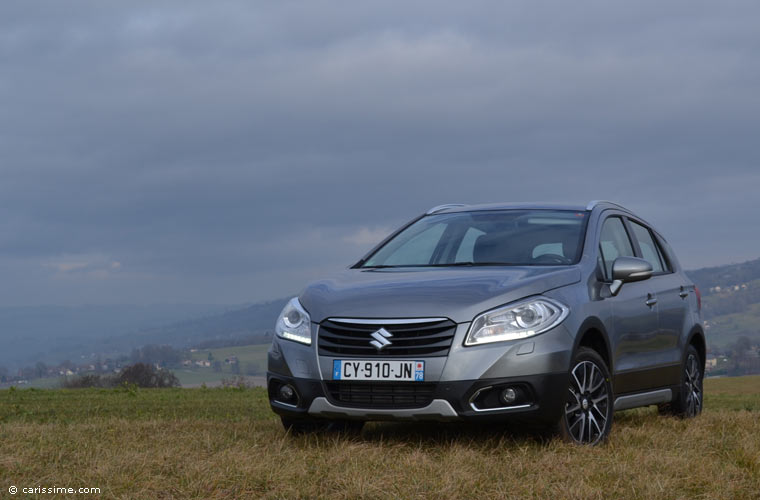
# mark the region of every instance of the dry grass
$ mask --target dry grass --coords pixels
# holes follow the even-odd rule
[[[329,435],[288,437],[268,409],[263,390],[210,390],[90,391],[0,391],[0,498],[8,498],[7,486],[97,486],[105,498],[347,498],[647,498],[760,498],[760,377],[707,381],[707,409],[700,418],[690,421],[659,417],[653,408],[618,413],[609,444],[589,450],[532,434],[516,434],[505,428],[487,428],[454,424],[369,424],[358,438]]]

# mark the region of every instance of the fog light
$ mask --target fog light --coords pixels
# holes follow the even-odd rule
[[[517,393],[513,388],[509,387],[502,391],[501,396],[502,401],[507,404],[513,404],[517,398]]]
[[[284,401],[290,401],[295,396],[295,392],[294,388],[290,385],[282,385],[279,390],[279,394],[280,398]]]

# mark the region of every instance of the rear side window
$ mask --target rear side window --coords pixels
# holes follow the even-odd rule
[[[631,242],[622,220],[618,217],[611,217],[606,219],[603,225],[600,238],[600,251],[606,275],[609,279],[612,275],[612,267],[615,259],[622,256],[634,257],[635,255]]]
[[[660,273],[664,271],[663,260],[658,247],[654,240],[650,231],[645,227],[632,220],[629,220],[634,234],[642,253],[642,257],[652,265],[653,271],[655,273]]]

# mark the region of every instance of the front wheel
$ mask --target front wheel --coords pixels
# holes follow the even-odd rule
[[[571,365],[567,398],[563,414],[560,418],[559,427],[561,436],[565,441],[588,445],[595,445],[605,441],[610,432],[613,418],[613,394],[609,371],[605,362],[598,353],[590,349],[581,347],[575,356]]]

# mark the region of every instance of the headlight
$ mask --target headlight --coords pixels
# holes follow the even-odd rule
[[[309,345],[311,344],[311,324],[310,317],[300,303],[297,298],[293,298],[285,306],[277,320],[275,328],[276,333],[279,337]]]
[[[466,346],[525,338],[540,334],[558,325],[565,319],[569,312],[567,307],[555,301],[544,297],[540,297],[513,304],[486,312],[476,317],[471,325],[465,341]]]

